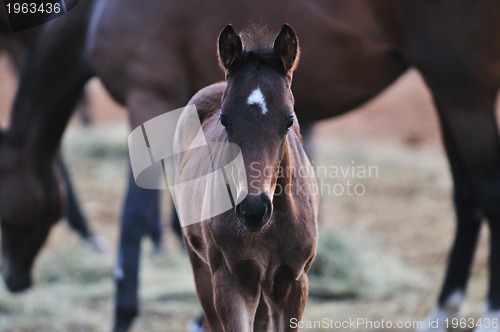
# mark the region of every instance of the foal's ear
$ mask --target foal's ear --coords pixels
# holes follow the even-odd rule
[[[236,32],[233,27],[229,24],[222,30],[219,36],[218,41],[218,55],[219,63],[222,69],[226,71],[234,64],[237,58],[241,55],[242,51],[242,44],[240,36]]]
[[[289,74],[294,70],[298,62],[299,54],[299,42],[294,30],[288,24],[284,24],[280,32],[276,38],[274,42],[274,52],[276,56],[281,62],[284,70]]]

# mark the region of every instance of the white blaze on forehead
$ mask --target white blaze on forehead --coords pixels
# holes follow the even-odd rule
[[[256,105],[260,107],[262,114],[266,114],[268,111],[264,96],[260,88],[258,87],[248,96],[247,101],[248,105]]]

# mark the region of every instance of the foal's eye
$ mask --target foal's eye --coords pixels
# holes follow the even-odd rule
[[[227,120],[222,114],[219,119],[219,120],[221,124],[226,130],[227,132],[228,128]]]
[[[285,133],[289,131],[289,130],[293,124],[294,120],[294,117],[292,116],[288,118],[285,124]]]

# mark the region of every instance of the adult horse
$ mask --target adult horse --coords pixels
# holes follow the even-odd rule
[[[418,68],[432,92],[441,123],[443,138],[453,177],[457,230],[435,315],[449,314],[446,307],[454,300],[463,297],[482,219],[487,219],[491,232],[490,276],[486,315],[494,315],[500,308],[500,147],[494,112],[494,104],[500,81],[500,38],[489,38],[500,35],[500,1],[438,0],[431,2],[415,0],[399,0],[273,1],[161,1],[109,0],[83,3],[60,19],[46,25],[43,32],[52,42],[34,47],[17,95],[11,129],[4,138],[1,149],[0,202],[4,256],[7,266],[3,274],[8,280],[12,274],[27,278],[34,258],[53,223],[60,216],[61,203],[52,163],[63,131],[82,86],[94,74],[99,76],[112,96],[129,110],[132,129],[159,114],[182,106],[197,89],[221,78],[216,63],[207,54],[213,53],[213,42],[220,26],[230,22],[243,26],[252,21],[266,22],[274,30],[284,21],[291,23],[302,38],[303,59],[296,75],[296,110],[303,123],[315,121],[346,112],[375,96],[410,67]],[[120,270],[126,277],[138,273],[131,266],[138,260],[137,243],[143,228],[131,219],[133,232],[120,235],[128,247],[121,251],[121,255],[129,251],[134,259],[119,262]],[[117,307],[117,329],[126,328],[137,311],[137,297],[130,292]],[[15,238],[28,239],[31,246],[16,249]],[[132,184],[126,202],[133,202],[135,189]],[[145,211],[133,205],[138,221]],[[151,202],[157,201],[157,193],[149,192]],[[123,285],[123,279],[118,279],[118,289]]]

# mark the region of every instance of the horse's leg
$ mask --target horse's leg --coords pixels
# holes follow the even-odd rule
[[[58,164],[62,174],[66,189],[67,199],[67,220],[70,227],[74,230],[84,239],[86,239],[92,236],[92,233],[81,210],[80,206],[73,188],[72,182],[67,168],[60,155],[58,159]]]
[[[282,267],[278,269],[274,278],[273,287],[268,293],[264,294],[270,309],[271,322],[273,331],[297,331],[298,329],[293,323],[296,318],[296,322],[301,320],[307,300],[308,286],[308,281],[307,274],[303,273],[296,279],[293,278],[290,270],[286,267]]]
[[[254,332],[268,331],[270,322],[269,309],[263,295],[261,295],[258,307],[255,315]]]
[[[483,214],[489,221],[491,232],[490,285],[488,312],[500,309],[500,231],[499,226],[500,218],[500,144],[494,109],[496,93],[487,95],[483,92],[475,91],[470,87],[452,91],[442,91],[439,86],[434,85],[431,77],[430,83],[439,113],[445,146],[449,160],[454,182],[454,196],[457,219],[457,229],[441,294],[434,315],[444,317],[457,314],[465,291]]]
[[[86,243],[95,250],[99,252],[103,252],[107,250],[108,246],[107,241],[103,238],[95,234],[90,227],[85,216],[84,215],[77,197],[74,191],[72,181],[66,165],[61,156],[59,156],[58,161],[59,168],[60,168],[66,190],[66,197],[67,201],[66,208],[66,218],[69,225],[73,230],[75,230],[82,239]]]
[[[131,171],[129,171],[128,189],[126,195],[121,219],[119,251],[117,264],[115,272],[116,289],[115,308],[115,321],[114,331],[127,331],[138,313],[138,294],[139,274],[140,252],[141,239],[148,231],[149,220],[151,220],[159,218],[159,191],[155,190],[142,189],[136,185]]]
[[[489,265],[490,269],[489,280],[489,287],[488,298],[485,311],[482,318],[482,325],[474,330],[476,332],[500,332],[500,203],[500,162],[495,165],[497,171],[495,177],[491,179],[490,183],[483,183],[481,190],[484,200],[484,212],[488,220],[490,229],[490,250]],[[500,150],[500,146],[497,146],[498,150]]]
[[[212,284],[212,279],[210,269],[208,265],[200,259],[196,253],[191,249],[190,245],[186,243],[185,246],[189,256],[195,281],[196,289],[204,313],[203,326],[203,332],[215,332],[222,331],[222,327],[214,305],[214,300]],[[190,330],[194,331],[199,327],[197,322],[193,322]]]
[[[490,209],[486,211],[486,216],[488,217],[490,229],[490,253],[489,262],[490,268],[488,301],[486,311],[482,316],[483,326],[475,329],[475,332],[500,332],[500,219],[498,202],[500,201],[500,180],[497,180],[496,191],[492,188],[493,192],[491,195],[492,199],[497,199],[496,204],[492,201],[489,203],[491,204]],[[486,326],[485,322],[489,321],[491,325],[490,326]],[[497,214],[496,215],[490,214],[490,211]]]
[[[458,315],[465,295],[466,287],[482,221],[482,216],[477,193],[464,160],[461,156],[457,146],[458,142],[456,142],[451,131],[449,120],[445,116],[443,111],[440,111],[441,125],[443,140],[450,166],[454,186],[453,191],[453,198],[456,216],[456,223],[455,237],[451,251],[449,255],[447,268],[444,280],[438,301],[438,305],[433,311],[431,319],[434,320],[438,319],[443,325],[445,317],[453,317]]]
[[[160,194],[158,190],[142,189],[136,185],[132,172],[130,170],[128,181],[128,190],[126,196],[122,218],[119,251],[116,273],[115,319],[114,326],[114,331],[127,331],[138,313],[138,294],[140,246],[141,238],[149,232],[151,223],[156,221],[159,225],[160,215]],[[175,109],[174,105],[182,105],[187,99],[186,90],[181,79],[174,80],[175,84],[164,88],[172,92],[172,97],[168,101],[146,91],[138,88],[128,93],[126,103],[129,114],[130,127],[134,129],[157,116]],[[167,142],[148,142],[154,144],[167,144]],[[175,67],[176,62],[172,61],[172,66]]]
[[[162,252],[163,248],[163,230],[162,232],[160,213],[156,213],[155,215],[151,214],[149,219],[148,220],[147,219],[149,232],[148,232],[152,242],[154,254],[159,254]]]
[[[214,299],[216,310],[224,331],[230,331],[253,332],[253,328],[255,316],[259,301],[260,288],[257,285],[258,294],[253,294],[240,283],[230,271],[227,267],[223,267],[212,272],[214,295]]]
[[[252,261],[241,262],[241,266],[236,263],[231,272],[229,268],[226,264],[222,253],[213,245],[208,248],[212,277],[212,282],[214,294],[214,301],[217,314],[224,329],[223,331],[230,331],[253,332],[254,321],[261,294],[260,279],[260,270],[256,263]]]

